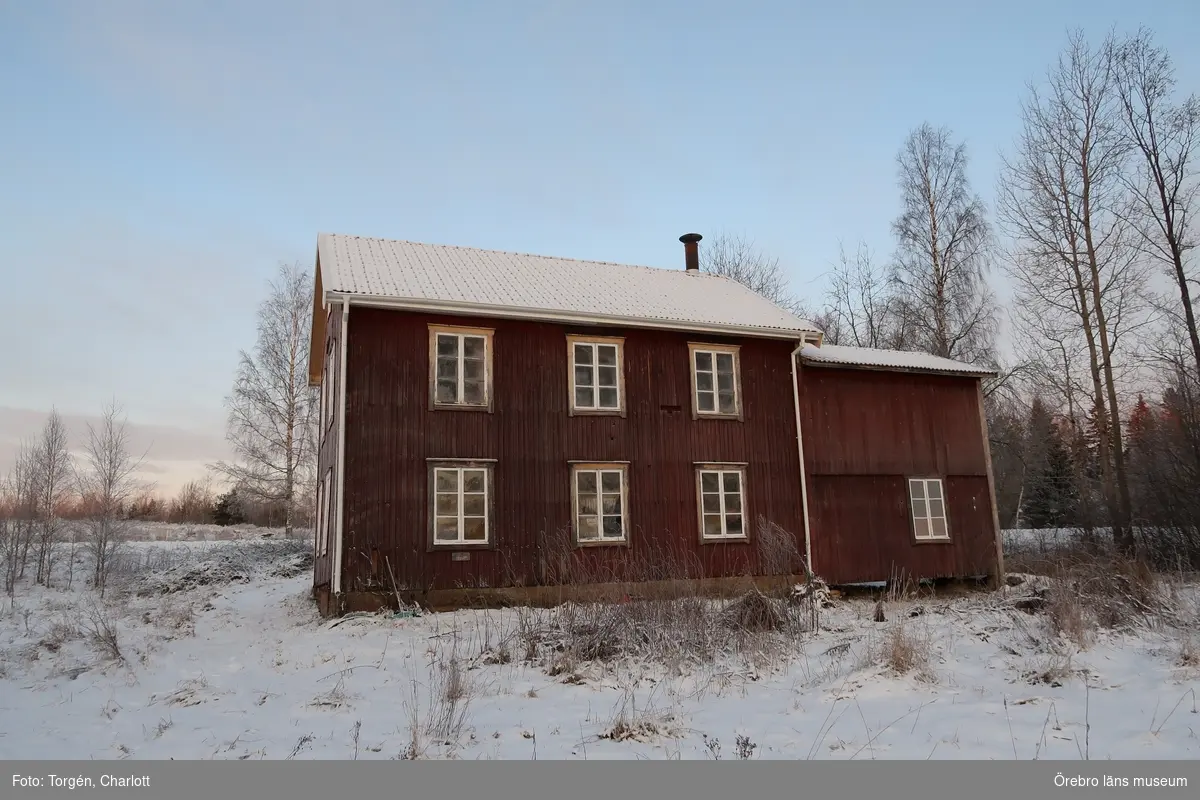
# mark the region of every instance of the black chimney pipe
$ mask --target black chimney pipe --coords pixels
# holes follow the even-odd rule
[[[688,233],[679,237],[679,241],[684,244],[685,252],[685,267],[686,271],[699,271],[698,250],[698,243],[703,237],[697,233]]]

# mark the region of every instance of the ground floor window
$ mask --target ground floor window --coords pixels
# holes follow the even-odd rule
[[[316,548],[318,556],[325,556],[328,551],[329,516],[331,504],[330,499],[330,493],[332,486],[332,468],[326,472],[318,491],[318,502],[316,526]]]
[[[949,538],[943,481],[939,478],[910,478],[908,482],[914,538],[920,541],[945,540]]]
[[[746,538],[744,498],[745,468],[740,465],[700,465],[697,469],[696,481],[701,535],[703,540],[725,540]]]
[[[628,535],[627,500],[628,471],[625,464],[600,463],[596,464],[577,464],[572,467],[573,528],[577,544],[625,543]]]
[[[430,470],[432,489],[432,507],[431,511],[432,541],[435,546],[484,545],[490,541],[491,494],[492,472],[490,465],[469,463],[435,463]]]

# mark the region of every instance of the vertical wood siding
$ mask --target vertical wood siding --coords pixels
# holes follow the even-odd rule
[[[746,519],[752,543],[757,540],[759,515],[789,531],[802,550],[803,532],[789,354],[795,345],[785,341],[735,339],[662,331],[602,329],[534,322],[429,315],[355,307],[348,337],[345,491],[344,591],[391,589],[390,569],[402,590],[533,585],[569,580],[736,576],[761,570],[756,545],[743,543],[700,544],[694,462],[746,462]],[[468,560],[454,560],[451,550],[428,550],[428,458],[495,459],[492,548],[470,551]],[[429,353],[428,324],[494,328],[494,412],[429,410]],[[571,520],[570,461],[629,461],[628,545],[565,549]],[[567,335],[624,336],[626,416],[569,416]],[[688,342],[740,344],[740,378],[745,421],[692,419]]]
[[[902,573],[913,579],[989,575],[996,569],[996,551],[982,427],[975,379],[808,366],[801,371],[801,417],[807,470],[814,567],[831,584],[885,580]],[[907,484],[907,477],[942,477],[945,487],[950,542],[917,542],[913,540]]]

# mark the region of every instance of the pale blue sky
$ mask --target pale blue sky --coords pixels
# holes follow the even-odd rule
[[[893,158],[907,131],[924,121],[949,126],[970,145],[975,188],[990,201],[1000,150],[1012,142],[1025,81],[1041,76],[1075,25],[1097,38],[1109,27],[1150,26],[1175,57],[1183,85],[1200,89],[1200,5],[1188,0],[1140,4],[1107,0],[906,3],[458,2],[68,2],[0,0],[0,235],[4,243],[3,373],[0,410],[60,408],[71,414],[94,413],[108,396],[120,397],[134,422],[191,430],[218,443],[237,350],[253,341],[253,310],[266,279],[280,260],[311,262],[320,230],[674,267],[682,260],[679,233],[740,231],[783,261],[797,290],[816,298],[841,241],[867,240],[882,256],[892,247],[888,227],[898,208]],[[193,439],[181,461],[210,458]]]

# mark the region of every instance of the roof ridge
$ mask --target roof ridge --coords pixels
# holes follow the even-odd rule
[[[591,264],[632,269],[648,270],[656,272],[677,273],[685,273],[689,271],[648,265],[561,256],[463,245],[445,244],[404,239],[326,232],[319,235],[349,239],[373,241],[431,247],[481,252],[547,260],[564,261],[580,264]],[[723,276],[701,270],[697,273],[707,278],[729,279]]]
[[[706,325],[763,331],[816,330],[812,322],[735,280],[709,272],[548,255],[323,231],[318,233],[318,255],[327,290],[378,295],[418,302],[460,302],[468,305],[536,309],[555,314],[582,314],[587,317],[671,321],[688,325]]]

